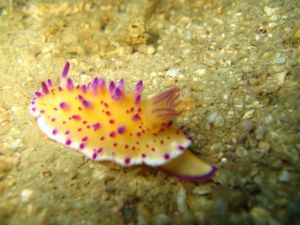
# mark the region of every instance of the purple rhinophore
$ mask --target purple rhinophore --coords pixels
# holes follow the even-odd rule
[[[69,77],[67,80],[67,89],[71,91],[73,90],[73,82]]]
[[[68,104],[64,102],[61,102],[59,106],[60,106],[60,108],[64,110],[67,109],[68,109]]]
[[[115,84],[114,81],[110,81],[109,85],[109,89],[110,93],[114,93],[113,92],[115,88]]]
[[[48,79],[47,82],[48,86],[51,87],[53,86],[51,79]]]
[[[136,91],[137,93],[141,93],[143,88],[143,82],[141,79],[136,85]]]
[[[123,134],[125,132],[126,128],[124,125],[122,125],[117,128],[117,132],[120,134]]]
[[[92,125],[94,130],[95,131],[99,129],[100,127],[100,123],[96,123]]]
[[[135,98],[135,104],[139,104],[141,101],[141,95],[137,95]]]
[[[61,75],[62,78],[66,78],[69,71],[70,65],[68,61],[65,65]]]
[[[43,93],[45,94],[49,94],[49,91],[46,83],[44,82],[41,83]]]
[[[83,101],[82,99],[82,105],[87,108],[90,108],[92,105],[90,102],[84,99]]]
[[[35,92],[35,94],[37,97],[41,97],[42,95],[42,93],[40,92]]]

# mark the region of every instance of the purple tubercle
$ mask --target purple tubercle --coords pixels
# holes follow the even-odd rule
[[[97,77],[95,77],[91,85],[92,90],[95,94],[97,92],[99,85],[99,81]]]
[[[61,102],[60,105],[59,105],[62,110],[65,110],[69,108],[67,107],[69,107],[67,103],[63,102]]]
[[[102,89],[104,89],[106,84],[104,79],[102,78],[100,78],[98,79],[99,83],[99,87]]]
[[[86,85],[82,85],[82,92],[85,93],[86,93],[87,89]]]
[[[122,96],[122,92],[119,88],[115,88],[113,98],[117,100]]]
[[[117,132],[120,134],[123,134],[125,132],[126,128],[124,125],[122,125],[117,128]]]
[[[143,82],[141,79],[136,85],[136,91],[137,93],[141,93],[143,88]]]
[[[47,95],[48,93],[49,95],[49,90],[46,83],[44,82],[42,82],[41,85],[43,93]]]
[[[113,93],[115,88],[115,84],[114,81],[110,81],[109,85],[109,89],[110,93]]]
[[[141,101],[141,95],[137,95],[135,98],[135,104],[139,104]]]
[[[65,65],[61,75],[62,78],[66,78],[69,71],[70,65],[68,61]]]
[[[128,156],[127,159],[126,157],[124,161],[126,165],[129,165],[131,160]]]
[[[119,80],[118,84],[118,88],[121,90],[124,90],[125,84],[123,79]]]
[[[71,91],[72,91],[74,86],[73,87],[73,82],[69,77],[67,80],[67,89]]]
[[[48,79],[47,82],[48,86],[51,87],[53,86],[53,84],[51,80],[52,79]]]

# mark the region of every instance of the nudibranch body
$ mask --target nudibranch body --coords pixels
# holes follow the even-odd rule
[[[171,121],[181,113],[175,109],[179,103],[179,88],[174,88],[170,89],[149,99],[142,100],[143,81],[137,83],[134,91],[126,94],[124,81],[121,80],[116,83],[111,80],[107,85],[104,79],[96,77],[94,80],[86,85],[74,85],[72,79],[67,77],[70,65],[67,63],[61,75],[60,82],[60,86],[56,87],[51,80],[41,83],[41,90],[36,92],[32,100],[30,109],[32,114],[37,117],[39,126],[48,137],[66,146],[79,150],[93,160],[99,160],[114,161],[124,166],[144,164],[151,166],[157,166],[168,165],[165,169],[170,172],[177,171],[179,167],[172,165],[172,160],[183,154],[183,153],[190,144],[190,138],[184,135],[182,129],[175,127]],[[205,171],[201,171],[201,176],[214,173],[215,169],[209,165],[202,163]],[[188,174],[192,176],[199,175],[199,170],[194,174]]]

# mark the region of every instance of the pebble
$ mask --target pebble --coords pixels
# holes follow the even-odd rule
[[[271,147],[270,143],[264,141],[260,141],[258,145],[259,149],[261,149],[263,152],[267,152],[270,148]]]
[[[243,146],[238,146],[240,147],[237,147],[236,151],[235,151],[237,156],[239,157],[243,157],[247,156],[248,152],[247,151]]]
[[[168,70],[166,74],[169,76],[174,77],[175,77],[179,75],[181,70],[178,68],[171,68],[169,69]]]
[[[194,188],[192,192],[194,193],[192,194],[201,195],[206,195],[210,193],[211,191],[211,187],[208,185],[201,185],[203,186],[198,186]]]
[[[288,172],[284,170],[280,173],[280,174],[278,178],[279,181],[284,182],[289,182],[290,180],[290,176]]]
[[[218,112],[216,111],[214,112],[212,112],[207,118],[208,123],[213,123],[215,120],[218,114]]]
[[[266,222],[270,217],[270,213],[265,209],[261,207],[257,206],[253,207],[250,211],[251,216],[255,219],[261,222]]]
[[[280,57],[278,58],[276,58],[272,61],[277,64],[282,64],[286,62],[286,58]]]
[[[215,126],[218,127],[223,127],[224,125],[224,117],[220,115],[218,115],[215,120],[214,123]]]
[[[187,211],[187,207],[185,202],[186,198],[186,193],[184,189],[182,188],[181,188],[178,193],[177,198],[177,206],[180,213],[185,213]]]
[[[241,123],[241,128],[244,130],[242,131],[249,132],[252,130],[253,130],[254,126],[252,121],[250,120],[243,120]]]
[[[21,199],[22,202],[26,202],[29,201],[33,194],[33,190],[29,189],[24,189],[22,190],[20,195]]]

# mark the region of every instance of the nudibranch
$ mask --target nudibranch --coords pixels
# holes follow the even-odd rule
[[[77,149],[91,159],[99,161],[112,161],[124,166],[140,165],[142,164],[160,168],[168,173],[184,179],[199,180],[205,180],[211,177],[215,172],[217,168],[202,161],[186,149],[191,143],[190,138],[184,135],[183,130],[173,125],[173,119],[182,113],[176,109],[179,103],[179,89],[175,87],[148,99],[142,100],[143,81],[139,81],[136,85],[134,92],[126,93],[123,79],[117,82],[111,81],[107,84],[103,78],[96,77],[86,85],[75,85],[68,75],[70,64],[66,63],[60,78],[60,84],[57,88],[50,79],[41,83],[41,89],[35,93],[31,103],[30,111],[37,119],[38,125],[48,137],[68,147]]]

